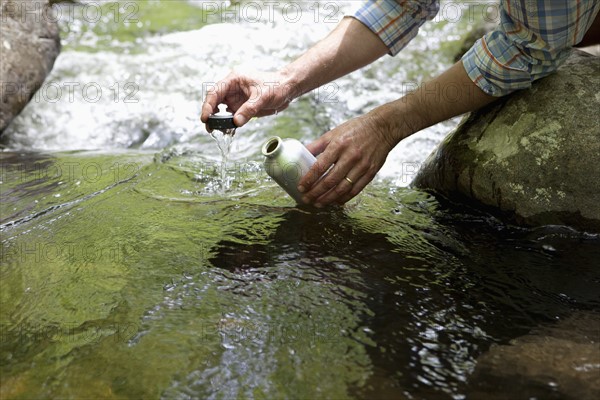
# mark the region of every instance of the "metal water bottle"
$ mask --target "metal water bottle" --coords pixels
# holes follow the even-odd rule
[[[308,171],[312,165],[316,162],[316,158],[310,153],[302,143],[295,139],[285,139],[275,136],[267,140],[262,147],[262,153],[265,157],[264,166],[268,175],[272,177],[298,204],[303,204],[301,199],[303,195],[296,189],[300,180]]]

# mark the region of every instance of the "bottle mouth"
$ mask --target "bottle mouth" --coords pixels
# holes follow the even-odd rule
[[[275,136],[270,138],[266,141],[262,147],[262,154],[265,156],[269,156],[273,154],[279,149],[282,140],[279,136]]]

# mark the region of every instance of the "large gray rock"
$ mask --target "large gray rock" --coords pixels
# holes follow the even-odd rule
[[[24,107],[42,84],[47,75],[51,70],[60,50],[60,40],[57,22],[48,0],[0,0],[0,134],[10,122]]]
[[[464,118],[459,127],[444,140],[425,162],[412,184],[419,188],[432,189],[451,198],[463,199],[468,198],[503,211],[517,222],[527,224],[567,224],[583,230],[600,231],[600,58],[575,50],[566,63],[555,73],[533,84],[532,89],[518,92]]]

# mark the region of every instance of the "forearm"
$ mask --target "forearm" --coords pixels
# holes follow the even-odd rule
[[[459,61],[438,77],[422,85],[416,90],[395,101],[376,108],[368,114],[373,118],[375,123],[383,124],[385,129],[391,133],[391,144],[394,145],[414,133],[440,122],[461,114],[478,109],[494,101],[497,97],[489,96],[473,83],[467,74],[461,62]]]
[[[282,73],[288,80],[287,84],[294,89],[294,98],[369,64],[388,52],[387,48],[377,35],[372,32],[360,22],[353,18],[344,18],[332,32],[296,60],[282,69]]]
[[[233,72],[217,84],[215,88],[208,91],[202,108],[201,119],[205,124],[210,114],[216,111],[218,104],[223,103],[227,104],[229,110],[234,112],[234,122],[239,128],[254,117],[274,114],[285,109],[293,99],[301,95],[370,63],[388,52],[388,49],[381,39],[355,18],[344,18],[330,34],[297,59],[276,73],[268,74],[247,74]],[[269,96],[260,95],[267,92]]]

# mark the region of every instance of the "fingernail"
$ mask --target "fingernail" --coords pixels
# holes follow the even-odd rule
[[[302,201],[306,204],[310,203],[310,200],[308,196],[303,196],[302,199]]]
[[[297,188],[299,192],[304,193],[306,189],[305,188],[304,186],[300,185],[301,186],[297,186],[299,187]]]
[[[323,208],[323,204],[319,203],[317,203],[316,202],[315,207],[319,208]]]

